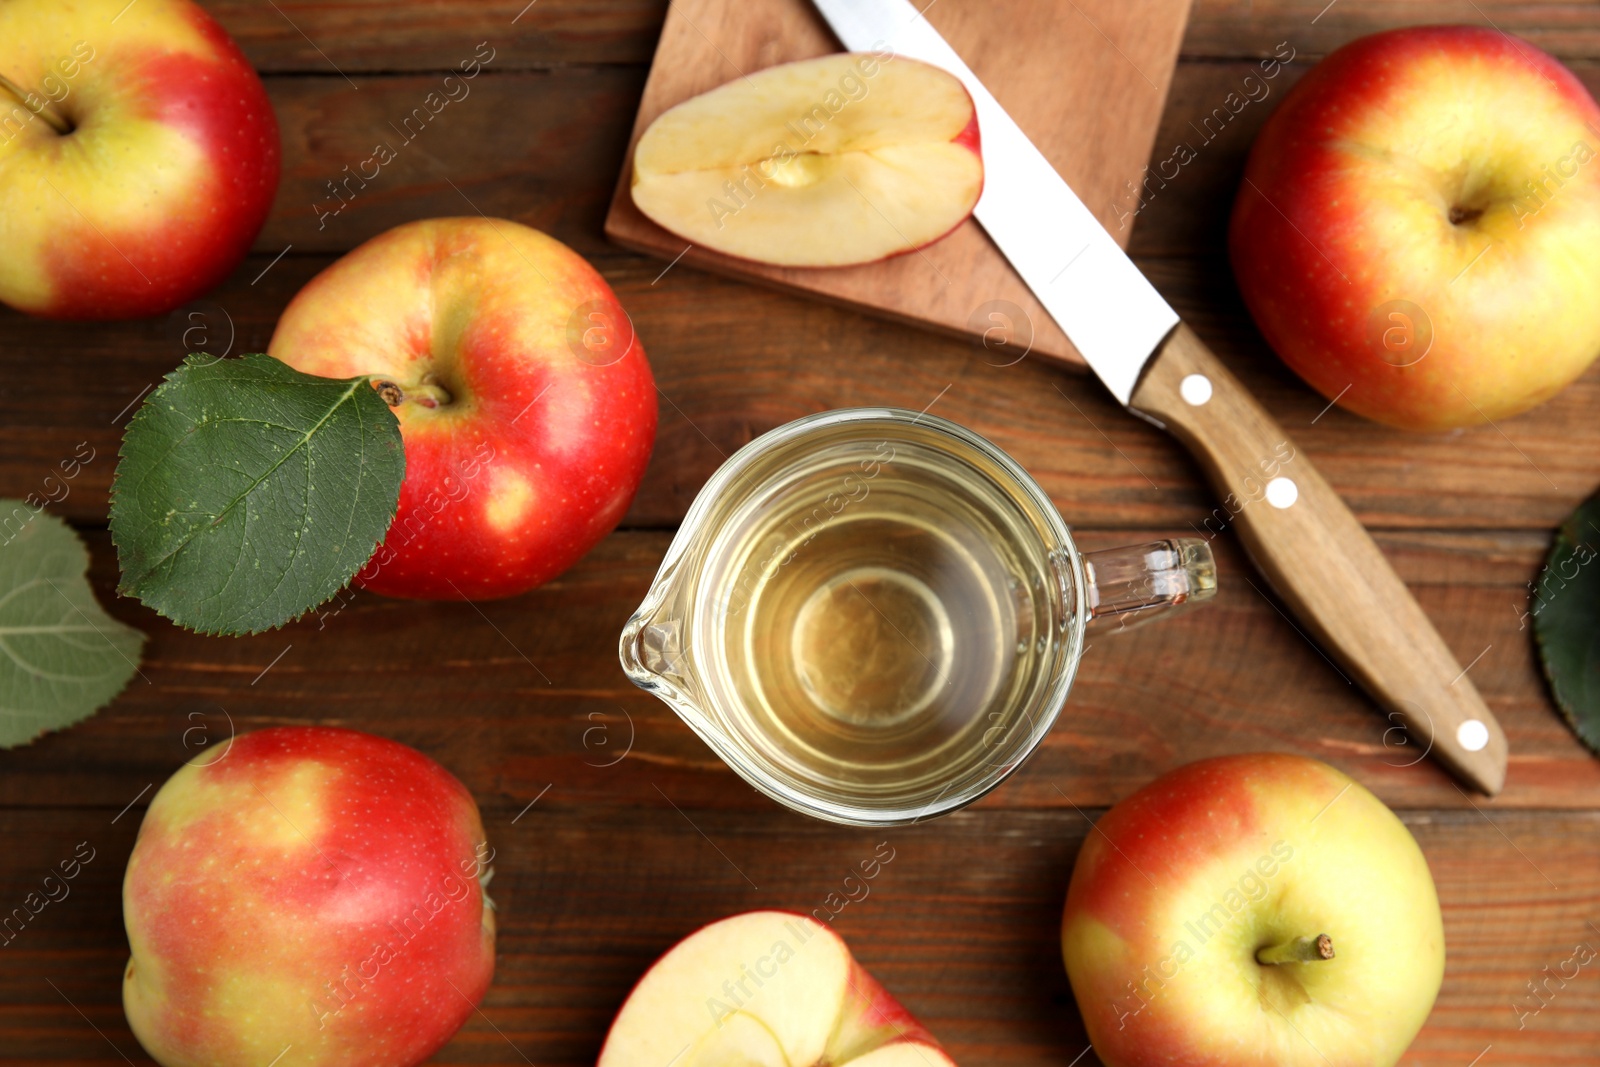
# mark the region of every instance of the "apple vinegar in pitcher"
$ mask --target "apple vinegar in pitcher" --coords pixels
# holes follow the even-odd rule
[[[989,772],[1012,758],[1017,737],[1035,729],[1027,714],[1041,687],[1054,684],[1057,643],[1067,637],[1060,612],[1063,576],[1033,548],[1041,535],[987,471],[911,439],[875,440],[844,436],[817,447],[764,477],[774,480],[728,515],[707,557],[715,562],[699,586],[690,653],[709,686],[723,694],[719,727],[805,788],[899,795]]]
[[[1066,703],[1090,618],[1143,622],[1211,597],[1216,587],[1215,565],[1206,542],[1181,538],[1081,554],[1048,495],[1010,456],[971,431],[935,416],[892,408],[857,408],[814,414],[769,431],[731,457],[702,488],[665,556],[651,588],[620,634],[619,657],[631,681],[665,700],[748,784],[797,811],[853,826],[903,824],[953,811],[999,785],[1040,743]]]

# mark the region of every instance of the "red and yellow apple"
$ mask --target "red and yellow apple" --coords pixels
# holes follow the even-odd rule
[[[785,266],[828,267],[870,262],[918,249],[949,233],[971,215],[983,188],[983,167],[976,114],[972,99],[958,78],[936,67],[883,52],[837,54],[766,68],[672,107],[650,125],[635,148],[631,193],[635,204],[649,219],[694,244],[743,259]]]
[[[644,974],[616,1017],[601,1052],[598,1067],[806,1067],[955,1067],[927,1031],[856,961],[839,935],[810,917],[779,911],[754,911],[709,924],[673,947]]]
[[[189,0],[10,0],[0,5],[0,250],[0,301],[30,313],[66,319],[119,319],[166,313],[216,286],[239,264],[265,221],[279,183],[279,129],[263,85],[235,44],[209,15]]]
[[[1408,429],[1436,430],[1482,423],[1518,413],[1551,397],[1580,374],[1600,352],[1600,107],[1574,74],[1527,42],[1483,26],[1434,26],[1395,30],[1362,38],[1330,54],[1288,94],[1253,146],[1231,220],[1230,251],[1241,293],[1267,341],[1290,366],[1323,395],[1366,417]]]
[[[1223,1067],[1386,1067],[1397,1062],[1427,1018],[1442,981],[1445,951],[1440,908],[1427,864],[1415,840],[1396,816],[1362,786],[1321,761],[1283,754],[1247,754],[1200,761],[1172,771],[1113,806],[1088,836],[1073,871],[1062,924],[1063,952],[1072,987],[1096,1053],[1108,1067],[1199,1064]]]
[[[484,890],[492,860],[475,803],[462,784],[433,760],[396,742],[344,729],[289,726],[245,734],[179,770],[154,797],[140,830],[124,881],[124,916],[132,952],[123,987],[126,1016],[141,1045],[164,1067],[265,1067],[282,1057],[281,1067],[400,1067],[421,1063],[456,1032],[489,987],[494,963],[494,916]]]
[[[407,464],[397,514],[379,551],[356,578],[360,585],[386,595],[435,599],[489,599],[523,593],[567,569],[619,522],[641,481],[653,444],[658,410],[650,367],[628,317],[604,279],[580,256],[551,237],[513,222],[473,217],[410,222],[372,239],[325,269],[298,294],[280,318],[268,354],[305,372],[338,379],[368,374],[399,417]]]

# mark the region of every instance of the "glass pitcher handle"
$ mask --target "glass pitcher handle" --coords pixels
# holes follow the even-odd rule
[[[1085,554],[1084,565],[1091,625],[1115,617],[1121,629],[1163,617],[1181,608],[1202,602],[1216,594],[1216,565],[1209,545],[1203,540],[1186,538],[1159,541]]]

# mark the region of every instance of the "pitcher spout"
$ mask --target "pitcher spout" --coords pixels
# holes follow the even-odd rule
[[[654,692],[664,680],[680,686],[689,679],[687,651],[681,638],[681,625],[677,620],[660,618],[657,614],[642,609],[630,619],[621,636],[619,651],[624,670],[636,685]]]
[[[663,700],[689,725],[704,736],[707,723],[699,675],[690,651],[688,610],[675,579],[677,571],[670,559],[642,604],[629,620],[620,637],[619,658],[626,674],[634,684]]]

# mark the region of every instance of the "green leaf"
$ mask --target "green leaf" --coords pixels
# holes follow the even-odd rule
[[[264,354],[228,360],[193,354],[156,389],[129,423],[113,485],[110,527],[123,573],[120,588],[178,624],[205,633],[251,634],[285,624],[334,596],[370,557],[393,520],[406,465],[397,418],[364,377],[338,380],[304,374]]]
[[[1560,528],[1529,607],[1544,669],[1557,704],[1580,739],[1592,750],[1600,753],[1600,562],[1600,493],[1580,506]]]
[[[13,747],[87,718],[121,691],[136,671],[144,635],[108,616],[98,604],[85,577],[90,557],[82,542],[66,524],[20,500],[0,499],[0,747]]]

